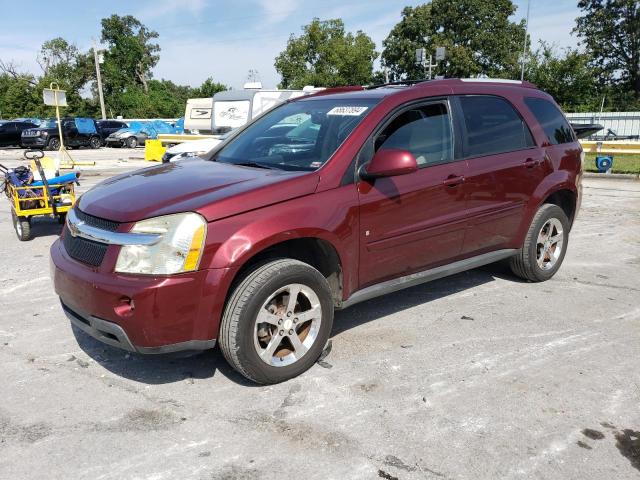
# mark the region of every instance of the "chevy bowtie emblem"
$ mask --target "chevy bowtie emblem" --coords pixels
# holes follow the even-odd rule
[[[84,221],[79,221],[76,223],[68,222],[68,227],[70,232],[73,237],[77,237],[79,233],[79,228],[77,228],[85,223]]]

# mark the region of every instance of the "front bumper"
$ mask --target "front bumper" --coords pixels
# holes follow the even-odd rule
[[[215,344],[226,291],[222,284],[229,269],[209,269],[171,276],[157,276],[127,275],[115,273],[112,268],[119,247],[110,245],[104,263],[98,267],[90,267],[69,257],[60,239],[51,246],[51,272],[56,292],[62,302],[64,311],[74,325],[102,342],[127,350],[143,353],[158,353],[212,348]]]
[[[44,147],[46,146],[48,141],[48,137],[21,137],[21,145],[27,147],[35,146],[38,147]]]
[[[100,319],[86,314],[82,314],[73,310],[61,302],[62,309],[73,325],[80,329],[89,335],[106,344],[123,349],[127,351],[148,354],[154,354],[169,353],[188,350],[204,350],[215,347],[216,340],[193,340],[172,344],[155,347],[144,347],[136,346],[132,343],[124,329],[118,324]]]
[[[107,137],[104,142],[108,146],[122,146],[126,143],[124,139]]]

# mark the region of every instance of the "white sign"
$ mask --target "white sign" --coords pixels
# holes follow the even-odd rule
[[[65,107],[67,106],[66,97],[66,93],[64,90],[50,89],[43,89],[43,96],[44,104],[50,106],[56,106]]]
[[[444,47],[437,47],[436,50],[436,56],[435,54],[436,61],[441,61],[445,59],[446,53],[446,48]]]
[[[246,100],[240,101],[214,101],[214,127],[228,127],[235,128],[244,125],[249,120],[249,113],[250,101]]]
[[[330,110],[326,115],[349,116],[359,116],[366,111],[369,107],[361,106],[338,106],[340,107],[335,107]]]

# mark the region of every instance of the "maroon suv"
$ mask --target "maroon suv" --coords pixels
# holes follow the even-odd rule
[[[573,131],[551,97],[530,84],[510,81],[441,80],[373,88],[353,87],[295,99],[259,117],[202,158],[188,159],[120,175],[103,182],[83,195],[69,216],[61,237],[51,248],[52,271],[63,308],[73,324],[106,344],[142,353],[206,349],[219,343],[226,359],[243,375],[258,383],[280,382],[304,372],[318,359],[330,335],[334,311],[370,298],[510,257],[513,273],[529,281],[544,281],[553,276],[563,262],[572,223],[579,206],[582,151]]]

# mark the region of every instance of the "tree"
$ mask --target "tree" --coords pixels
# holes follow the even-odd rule
[[[576,20],[576,26],[574,30],[582,39],[581,43],[585,46],[588,53],[592,58],[592,63],[604,80],[605,84],[615,85],[632,91],[636,101],[640,101],[640,2],[636,0],[580,0],[577,5],[585,14]]]
[[[393,79],[417,79],[425,77],[424,68],[415,64],[415,49],[426,48],[427,54],[435,52],[436,47],[443,46],[447,49],[447,58],[435,68],[435,74],[445,75],[451,77],[471,77],[481,75],[493,77],[512,77],[517,75],[519,57],[525,37],[524,22],[516,23],[509,19],[515,13],[516,7],[511,0],[494,0],[490,2],[483,0],[433,0],[432,2],[414,7],[405,7],[402,12],[402,18],[383,42],[382,63],[388,68]]]
[[[346,34],[343,21],[339,19],[322,21],[315,17],[311,23],[303,27],[303,34],[298,37],[291,35],[284,50],[275,58],[275,68],[282,78],[281,88],[301,88],[307,85],[330,87],[343,85],[366,84],[371,82],[373,70],[373,62],[378,57],[373,40],[361,31]]]
[[[207,97],[211,97],[215,94],[219,92],[229,90],[229,87],[221,83],[215,82],[212,77],[208,77],[201,85],[201,86],[194,89],[193,93],[193,97],[203,98]]]
[[[116,92],[120,89],[132,85],[140,85],[146,93],[148,89],[148,81],[152,76],[152,70],[158,62],[160,48],[158,44],[151,41],[159,37],[157,32],[150,30],[137,19],[131,15],[123,16],[114,15],[101,20],[102,34],[101,41],[109,46],[105,54],[105,61],[103,65],[105,89],[110,93]]]
[[[558,51],[551,45],[541,41],[540,46],[531,56],[527,65],[526,79],[530,81],[553,96],[558,103],[567,111],[592,111],[599,108],[599,87],[594,70],[589,64],[590,56],[576,49],[568,48]]]

